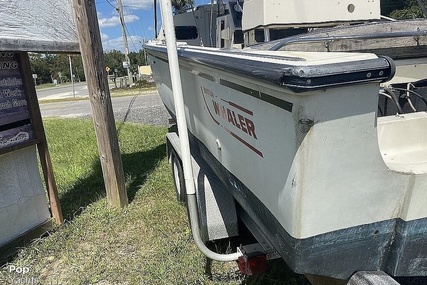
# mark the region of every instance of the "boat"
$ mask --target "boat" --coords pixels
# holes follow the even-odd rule
[[[174,20],[186,121],[193,152],[197,153],[219,179],[223,188],[232,195],[237,214],[252,231],[261,233],[294,272],[325,276],[347,280],[357,271],[382,271],[391,276],[427,276],[427,145],[427,23],[425,19],[395,21],[381,16],[379,1],[301,1],[247,0],[212,3],[175,14]],[[145,46],[159,94],[172,117],[176,118],[176,112],[164,32]]]

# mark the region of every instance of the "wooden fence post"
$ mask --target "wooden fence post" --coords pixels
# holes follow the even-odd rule
[[[107,195],[108,202],[111,206],[118,207],[123,207],[127,205],[128,201],[126,190],[122,161],[118,142],[117,133],[111,101],[106,69],[105,65],[96,9],[94,0],[73,0],[73,5],[76,25],[85,72],[86,81],[88,86],[89,95],[95,128],[101,164]]]

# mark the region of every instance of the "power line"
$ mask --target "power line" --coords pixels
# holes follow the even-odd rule
[[[128,36],[130,37],[130,40],[132,44],[136,51],[137,50],[138,50],[132,38],[132,36]],[[124,26],[126,30],[128,35],[130,35],[130,33],[125,23]]]
[[[138,49],[134,41],[133,40],[132,36],[130,36],[130,40],[133,46],[136,51],[140,49],[139,47]],[[136,31],[133,25],[130,25],[130,26],[132,30],[134,35],[137,36],[138,33]],[[131,34],[129,30],[129,25],[126,24],[126,21],[125,23],[125,27],[128,35],[130,35]],[[136,18],[137,17],[139,16],[135,14]]]
[[[116,10],[117,10],[117,7],[112,4],[109,0],[98,0],[100,1],[96,1],[95,4],[106,3],[107,3]]]
[[[117,10],[117,7],[116,7],[108,0],[105,1],[112,7]],[[116,1],[116,3],[117,3],[117,2]]]
[[[119,17],[123,31],[122,32],[123,36],[124,35],[123,39],[125,48],[125,57],[126,55],[126,49],[129,53],[127,45],[127,37],[126,34],[129,35],[131,43],[135,50],[139,50],[133,39],[125,22],[125,17],[123,14],[123,8],[125,7],[130,8],[134,6],[123,6],[122,2],[118,0],[115,0],[117,7],[111,3],[111,0],[100,0],[95,3],[107,3],[119,13]]]

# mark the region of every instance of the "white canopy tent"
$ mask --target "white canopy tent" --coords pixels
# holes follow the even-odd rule
[[[20,51],[43,52],[80,52],[77,35],[75,28],[71,0],[31,0],[27,1],[17,0],[0,0],[0,51]]]

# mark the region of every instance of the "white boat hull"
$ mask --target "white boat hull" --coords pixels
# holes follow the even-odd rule
[[[383,270],[392,275],[427,275],[427,251],[424,247],[415,252],[414,248],[426,242],[427,224],[427,157],[426,128],[416,128],[407,132],[414,142],[401,150],[408,152],[415,150],[413,164],[399,169],[386,155],[405,157],[389,143],[400,133],[393,130],[396,124],[405,124],[402,119],[387,119],[383,123],[376,115],[380,79],[370,81],[350,82],[341,86],[305,87],[301,90],[289,83],[286,89],[265,79],[265,73],[256,74],[260,79],[249,78],[254,71],[248,67],[248,74],[237,74],[231,70],[217,68],[215,64],[180,56],[182,82],[188,127],[193,140],[199,143],[202,153],[233,194],[236,200],[269,237],[271,242],[295,272],[325,275],[345,279],[357,270]],[[283,53],[279,55],[305,59],[300,61],[270,58],[268,52],[260,53],[252,52],[248,55],[273,64],[277,61],[304,68],[310,65],[313,72],[331,64],[352,66],[355,62],[375,60],[377,56],[370,54],[357,54]],[[147,46],[155,81],[165,106],[173,114],[174,108],[166,49]],[[224,61],[229,60],[222,50],[186,47],[178,47],[179,54],[193,51],[201,57],[219,56]],[[427,113],[420,113],[412,120],[421,124],[427,122]],[[356,72],[349,66],[349,73]]]

